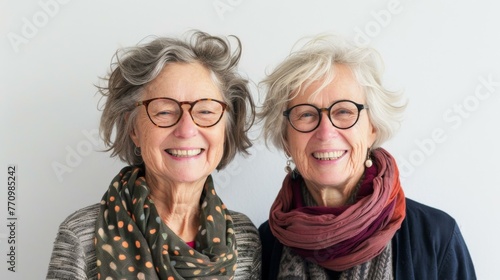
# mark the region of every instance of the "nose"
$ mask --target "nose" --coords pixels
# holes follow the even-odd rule
[[[328,116],[329,112],[325,110],[324,110],[320,113],[322,113],[321,121],[320,121],[319,125],[315,131],[315,137],[322,140],[329,139],[336,136],[338,133],[338,128],[334,127]]]
[[[196,135],[198,131],[198,127],[194,122],[189,112],[188,108],[183,108],[183,113],[180,120],[179,121],[175,126],[174,134],[176,137],[183,138],[187,138],[192,137]]]

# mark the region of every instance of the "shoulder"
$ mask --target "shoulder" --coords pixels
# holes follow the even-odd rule
[[[419,243],[424,248],[432,249],[432,251],[436,252],[442,249],[454,235],[457,225],[454,219],[449,215],[443,211],[423,204],[407,198],[406,201],[406,216],[396,236],[402,237],[405,240],[411,240],[415,244]]]
[[[98,214],[100,210],[100,203],[94,203],[96,204],[89,205],[75,211],[66,218],[63,222],[64,223],[70,223],[74,221],[86,221],[90,219],[96,219]]]
[[[60,224],[55,241],[54,241],[52,254],[47,275],[47,279],[86,279],[89,277],[97,275],[96,266],[96,260],[94,243],[96,218],[99,212],[99,204],[94,204],[76,211],[70,215]]]
[[[64,228],[70,230],[76,234],[86,232],[90,230],[92,233],[95,229],[95,225],[100,208],[100,204],[97,203],[80,209],[76,211],[67,217],[61,224],[60,228]]]
[[[270,233],[269,222],[270,221],[266,221],[262,223],[259,227],[259,233],[265,235],[269,233]]]
[[[269,221],[266,221],[259,226],[259,232],[262,245],[262,252],[261,257],[262,263],[262,267],[261,269],[263,278],[270,279],[275,279],[277,276],[279,264],[281,260],[281,257],[283,246],[273,234],[270,228]]]
[[[261,248],[261,244],[258,230],[250,219],[244,214],[234,211],[229,211],[232,218],[234,227],[235,235],[239,252],[247,250],[253,251],[257,248]]]
[[[405,279],[409,277],[408,275],[414,275],[416,279],[475,279],[474,272],[474,268],[467,248],[455,219],[445,212],[441,210],[422,204],[407,198],[406,201],[406,216],[400,228],[397,232],[393,239],[393,248],[396,258],[395,260],[396,272],[399,276]],[[417,256],[426,256],[424,259]]]
[[[240,236],[251,236],[255,237],[255,235],[258,239],[258,233],[257,229],[254,224],[245,214],[238,212],[230,210],[229,211],[229,212],[232,218],[235,231],[235,234]]]
[[[435,225],[439,225],[439,228],[445,228],[452,231],[456,224],[456,222],[450,215],[443,211],[423,204],[407,198],[406,201],[406,220],[411,224],[428,225],[430,226]]]
[[[266,221],[260,225],[258,231],[259,229],[259,233],[261,240],[262,244],[264,248],[268,248],[272,246],[275,241],[277,241],[277,240],[272,233],[270,229],[269,222],[270,221]]]
[[[78,210],[77,210],[66,218],[59,227],[54,245],[54,249],[58,248],[62,250],[66,248],[74,248],[71,250],[76,250],[78,247],[79,254],[87,257],[92,257],[95,253],[94,243],[95,231],[95,226],[99,210],[99,204],[94,204]]]
[[[234,211],[229,211],[232,218],[238,250],[240,252],[248,250],[252,251],[256,248],[260,248],[261,245],[258,230],[250,219],[244,214]]]
[[[70,215],[60,224],[57,235],[56,243],[62,243],[71,244],[74,246],[81,246],[86,254],[87,254],[93,250],[94,239],[95,235],[95,225],[100,208],[100,204],[97,203],[80,209]]]
[[[260,279],[261,263],[261,245],[259,235],[257,229],[251,220],[244,214],[234,211],[228,210],[232,218],[235,232],[236,242],[238,253],[238,267],[235,276],[235,280]]]

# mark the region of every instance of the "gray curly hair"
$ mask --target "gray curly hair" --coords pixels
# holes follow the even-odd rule
[[[255,105],[248,87],[248,80],[242,77],[237,71],[237,67],[241,54],[241,41],[235,36],[229,36],[236,40],[237,45],[233,52],[228,38],[213,36],[200,31],[193,31],[189,39],[185,40],[163,37],[155,37],[152,41],[128,48],[119,49],[114,55],[111,65],[112,70],[107,78],[103,78],[107,86],[98,86],[98,91],[106,98],[100,123],[100,134],[106,146],[106,151],[111,151],[111,157],[118,156],[121,160],[133,165],[143,163],[142,158],[134,153],[135,146],[130,136],[137,114],[136,105],[144,91],[145,85],[155,79],[167,64],[176,63],[191,63],[196,62],[206,67],[211,73],[212,78],[222,93],[223,101],[229,105],[226,112],[227,120],[227,126],[225,130],[224,154],[216,169],[220,170],[225,167],[235,156],[238,151],[247,154],[252,144],[247,134],[255,119]]]

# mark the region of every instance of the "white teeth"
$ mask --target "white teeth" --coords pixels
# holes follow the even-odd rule
[[[166,151],[173,156],[182,157],[187,157],[197,155],[201,153],[201,149],[185,150],[174,149],[170,149]]]
[[[313,153],[313,155],[316,159],[325,160],[332,160],[340,158],[344,153],[344,151],[335,151],[331,152],[319,152]]]

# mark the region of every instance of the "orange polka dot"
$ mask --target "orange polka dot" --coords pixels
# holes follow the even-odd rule
[[[140,248],[141,247],[141,243],[139,241],[135,241],[135,244],[136,248]]]
[[[220,238],[216,237],[214,239],[213,237],[213,242],[216,243],[220,243]]]
[[[179,255],[179,253],[176,249],[174,252],[175,255]]]
[[[168,251],[167,250],[163,250],[162,253],[163,255],[167,255],[168,253]]]
[[[153,267],[152,263],[148,261],[148,262],[145,263],[145,266],[148,268],[152,268]]]
[[[122,245],[124,248],[128,248],[129,246],[128,242],[124,241],[123,240]]]
[[[218,206],[215,207],[216,211],[217,211],[221,213],[221,208]]]
[[[175,278],[171,276],[169,276],[167,280],[175,280]]]
[[[116,236],[112,239],[115,241],[118,241],[122,238],[120,236]]]
[[[194,250],[190,249],[189,252],[191,255],[194,255]]]
[[[148,232],[150,232],[150,234],[152,234],[156,233],[156,229],[152,229]]]
[[[207,220],[210,221],[212,221],[213,223],[214,220],[212,215],[208,215],[210,216],[207,216]]]
[[[126,256],[124,254],[120,254],[119,256],[119,260],[123,260],[122,261],[126,259]]]
[[[131,272],[135,271],[135,268],[133,266],[129,266],[128,269],[129,272]]]
[[[119,205],[115,206],[114,210],[116,211],[114,212],[119,212],[120,211],[120,207],[118,206]]]
[[[132,202],[134,204],[136,204],[137,200],[135,197]]]
[[[133,231],[133,227],[130,223],[127,228],[129,232],[132,232]]]
[[[122,221],[118,221],[118,226],[119,228],[123,228],[124,224],[124,222]]]
[[[162,246],[165,250],[169,250],[167,249],[169,248],[167,244],[165,244]]]
[[[111,196],[110,199],[110,201],[115,201],[115,197],[113,196]]]
[[[141,258],[141,256],[140,255],[136,255],[135,258],[136,260],[140,260]]]

